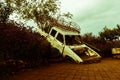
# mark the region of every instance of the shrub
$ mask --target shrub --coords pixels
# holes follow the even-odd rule
[[[103,57],[111,57],[112,55],[111,50],[113,47],[120,47],[119,45],[120,43],[120,41],[116,41],[104,40],[99,37],[93,36],[92,34],[88,33],[89,34],[84,34],[86,35],[82,36],[82,41],[83,41],[99,49],[100,50],[99,54]]]
[[[18,61],[23,61],[24,64],[21,65],[22,66],[24,65],[28,67],[35,67],[41,65],[46,64],[48,63],[48,59],[50,54],[50,44],[44,37],[37,33],[33,32],[32,31],[31,29],[27,29],[23,26],[20,25],[19,27],[14,24],[15,23],[11,23],[3,24],[5,23],[0,23],[0,60],[1,58],[0,62],[4,62],[6,67],[7,68],[3,67],[8,71],[5,72],[11,71],[9,72],[14,71],[11,69],[16,68],[16,69],[21,66],[19,65],[18,66]],[[13,64],[10,65],[14,65],[8,70],[8,67],[9,63],[6,63],[10,60],[13,60]]]

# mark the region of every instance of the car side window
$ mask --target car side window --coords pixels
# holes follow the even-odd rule
[[[56,38],[58,40],[63,43],[64,42],[63,35],[62,36],[59,32]]]
[[[55,35],[57,32],[58,31],[52,30],[51,33],[52,36],[55,37]]]

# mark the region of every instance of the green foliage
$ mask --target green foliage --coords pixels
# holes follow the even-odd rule
[[[10,6],[5,4],[1,2],[0,3],[0,22],[5,23],[8,21],[9,16],[12,12],[13,11]]]
[[[95,46],[96,43],[101,42],[102,42],[99,37],[95,36],[91,33],[87,33],[85,34],[81,37],[82,41],[86,42],[94,46]],[[93,42],[94,40],[94,44]]]
[[[32,29],[27,29],[23,26],[17,27],[14,23],[10,23],[5,25],[2,22],[0,25],[0,46],[1,44],[0,49],[0,56],[1,54],[0,58],[4,60],[1,60],[0,63],[1,61],[3,62],[11,59],[16,61],[16,60],[18,61],[19,60],[23,61],[25,66],[29,67],[33,67],[45,64],[49,63],[48,62],[48,61],[50,54],[50,43],[42,36],[37,33],[34,33],[30,30]]]
[[[5,0],[5,3],[10,6],[11,9],[14,10],[14,13],[17,13],[20,17],[21,18],[25,20],[30,20],[32,19],[36,24],[37,22],[38,27],[45,30],[45,28],[48,28],[47,32],[48,30],[49,32],[49,28],[52,28],[50,27],[56,25],[61,23],[58,23],[59,18],[62,18],[63,20],[64,21],[68,19],[71,19],[73,15],[70,12],[61,14],[62,13],[58,13],[60,12],[59,6],[60,8],[60,4],[59,0]],[[71,22],[67,22],[69,23],[70,26],[71,24]],[[63,27],[66,24],[62,24]],[[55,22],[57,21],[57,23],[53,23]]]
[[[81,37],[82,41],[87,45],[96,51],[103,57],[108,57],[112,56],[111,50],[113,47],[120,47],[119,45],[120,43],[120,41],[114,41],[104,40],[99,37],[92,35],[92,33],[88,33],[82,36]],[[99,50],[100,50],[100,51],[99,52]]]
[[[10,3],[10,5],[15,5],[11,7],[15,10],[13,11],[18,12],[16,13],[20,14],[21,18],[26,19],[24,20],[28,20],[32,19],[37,23],[40,28],[43,28],[45,23],[48,21],[48,17],[54,16],[57,12],[59,9],[59,5],[58,7],[59,3],[58,0],[35,0],[37,1],[33,0],[28,1],[30,0],[7,0],[6,3]]]
[[[69,12],[65,13],[62,15],[65,16],[67,18],[68,18],[72,19],[73,15]]]
[[[103,31],[99,32],[99,37],[95,36],[91,33],[87,33],[82,36],[81,37],[82,41],[85,41],[83,42],[88,43],[88,47],[90,43],[90,48],[91,46],[91,45],[99,49],[100,51],[100,55],[103,57],[108,57],[112,56],[111,49],[115,47],[120,47],[120,40],[119,42],[118,38],[120,35],[120,25],[116,24],[118,25],[114,28],[112,29],[110,29],[105,26],[103,29]]]
[[[118,38],[120,35],[120,26],[118,24],[117,27],[116,27],[112,29],[110,29],[106,27],[104,27],[102,32],[99,32],[99,34],[101,38],[102,39],[107,40],[111,40],[118,39]]]

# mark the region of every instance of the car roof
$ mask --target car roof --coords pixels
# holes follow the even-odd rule
[[[62,34],[63,35],[80,35],[80,33],[78,31],[65,29],[66,28],[55,27],[53,27],[51,28],[58,32]]]

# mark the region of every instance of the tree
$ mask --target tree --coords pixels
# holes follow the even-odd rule
[[[9,16],[12,12],[13,11],[9,5],[2,2],[0,2],[0,22],[5,23],[8,21],[9,17]]]
[[[99,32],[99,34],[101,38],[101,39],[108,40],[113,40],[118,38],[119,34],[119,28],[118,30],[119,27],[112,29],[110,29],[105,26],[106,27],[104,27],[102,32]]]
[[[59,1],[57,0],[6,0],[5,2],[13,7],[11,8],[15,10],[13,11],[21,15],[20,16],[20,17],[26,20],[30,20],[31,19],[35,21],[40,28],[44,28],[46,23],[48,22],[49,18],[50,17],[54,16],[57,12],[59,9]]]
[[[65,13],[63,13],[63,17],[64,15],[67,19],[68,18],[72,19],[73,15],[69,12]]]
[[[84,34],[81,38],[82,38],[82,41],[89,43],[91,43],[95,37],[94,37],[92,33],[88,33]]]
[[[74,15],[69,12],[66,13],[60,14],[58,14],[56,19],[62,24],[64,24],[70,26],[72,23],[72,21],[68,21],[70,22],[64,20],[68,19],[72,19],[73,16]]]
[[[117,28],[115,28],[115,30],[118,36],[120,36],[120,25],[118,24],[117,23]]]

